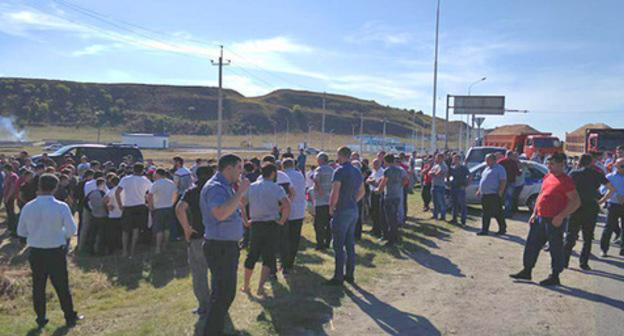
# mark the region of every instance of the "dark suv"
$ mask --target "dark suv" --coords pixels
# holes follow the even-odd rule
[[[117,166],[124,161],[124,157],[131,155],[135,162],[143,161],[143,156],[139,148],[134,145],[110,144],[106,145],[98,144],[75,144],[64,146],[52,153],[48,154],[49,158],[55,161],[57,165],[63,164],[67,155],[70,155],[77,164],[82,156],[86,156],[89,161],[96,160],[102,163],[109,161],[113,162]],[[33,157],[33,162],[37,162],[41,158],[41,154]]]

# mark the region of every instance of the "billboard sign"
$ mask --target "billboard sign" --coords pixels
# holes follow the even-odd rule
[[[453,110],[453,113],[457,115],[503,115],[505,111],[505,96],[449,96],[449,104],[448,108]]]

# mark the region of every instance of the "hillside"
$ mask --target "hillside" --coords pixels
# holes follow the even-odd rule
[[[13,78],[1,78],[0,83],[0,116],[14,116],[20,126],[43,125],[121,127],[128,131],[139,132],[166,132],[174,134],[212,134],[216,131],[217,108],[217,88],[211,87],[133,84],[112,84],[86,83],[56,80]],[[224,109],[225,131],[230,134],[263,134],[286,130],[287,124],[291,132],[307,132],[309,127],[317,131],[321,129],[323,93],[291,90],[278,90],[261,97],[246,97],[233,90],[225,89]],[[351,134],[354,129],[359,132],[360,112],[365,118],[364,134],[382,134],[382,118],[387,118],[387,135],[409,137],[413,128],[427,132],[431,122],[431,117],[412,110],[394,108],[371,101],[340,95],[326,94],[326,130],[339,134]],[[456,136],[460,122],[452,122],[450,126],[451,138]],[[439,129],[443,129],[443,120],[439,118]]]

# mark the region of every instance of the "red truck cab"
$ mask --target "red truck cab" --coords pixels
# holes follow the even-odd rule
[[[534,153],[538,153],[541,157],[545,157],[547,155],[563,151],[563,147],[561,142],[558,137],[550,135],[541,135],[528,135],[525,141],[524,147],[523,151],[527,158],[531,158],[534,154]]]

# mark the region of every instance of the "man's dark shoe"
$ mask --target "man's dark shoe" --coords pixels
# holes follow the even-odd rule
[[[479,231],[481,232],[477,232],[476,235],[479,236],[485,236],[489,235],[489,233],[484,231]]]
[[[354,277],[352,276],[345,276],[344,281],[345,281],[350,284],[354,285],[355,283]]]
[[[457,225],[459,223],[457,221],[453,219],[454,220],[450,220],[448,223],[453,225]]]
[[[84,315],[75,315],[75,317],[66,320],[66,326],[69,327],[75,327],[78,321],[80,321],[84,319],[85,318]]]
[[[393,247],[395,246],[395,242],[393,241],[389,241],[385,243],[384,246],[385,247]]]
[[[36,319],[38,320],[36,321],[39,329],[43,329],[48,323],[50,321],[46,318],[45,318],[41,320],[40,319]]]
[[[499,231],[495,233],[495,235],[500,236],[500,235],[504,235],[506,234],[506,230],[501,230],[503,231]]]
[[[583,270],[588,271],[592,270],[591,269],[588,264],[580,264],[580,268]]]
[[[512,278],[518,280],[532,280],[532,278],[531,271],[529,271],[525,269],[524,269],[518,273],[509,275]]]
[[[341,286],[343,285],[343,281],[341,280],[335,279],[337,278],[333,278],[323,283],[327,286]]]
[[[556,276],[551,274],[549,277],[539,283],[542,286],[559,286],[560,284],[559,276]]]

